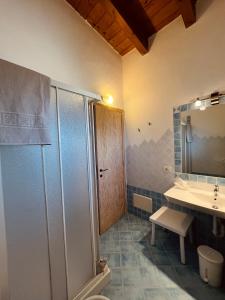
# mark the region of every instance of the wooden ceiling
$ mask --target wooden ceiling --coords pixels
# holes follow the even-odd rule
[[[149,38],[180,15],[182,16],[186,28],[192,25],[196,20],[196,15],[195,8],[196,0],[66,0],[94,29],[98,31],[115,50],[122,55],[127,53],[134,48],[137,48],[141,54],[146,54],[149,50]]]

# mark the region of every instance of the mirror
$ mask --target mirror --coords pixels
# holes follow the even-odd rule
[[[175,110],[174,119],[175,128],[174,126],[175,148],[175,159],[176,171],[184,173],[206,175],[220,177],[225,177],[225,104],[209,105],[202,110],[194,106],[194,104],[190,104],[185,107],[181,105],[179,114]]]

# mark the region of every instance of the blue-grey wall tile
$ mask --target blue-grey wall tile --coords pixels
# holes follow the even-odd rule
[[[206,182],[207,177],[203,175],[198,175],[197,178],[198,182]]]
[[[187,111],[187,104],[183,104],[185,105],[181,105],[180,110],[182,112]]]
[[[179,146],[177,146],[174,148],[175,152],[181,152],[181,147]]]
[[[175,159],[179,159],[180,161],[181,157],[181,152],[175,152]]]
[[[174,126],[180,126],[180,119],[174,119]]]
[[[217,184],[220,185],[225,186],[225,178],[217,178]]]
[[[174,115],[174,119],[179,120],[180,120],[180,113],[174,113],[173,117]]]
[[[175,162],[175,164],[176,166],[181,165],[181,160],[180,159],[176,159]]]
[[[174,140],[174,145],[177,147],[181,147],[181,143],[179,139],[178,140]]]
[[[208,175],[207,179],[207,183],[212,184],[216,184],[217,180],[217,178],[215,177],[209,177]]]
[[[180,105],[179,105],[175,107],[173,107],[173,111],[174,113],[178,112],[179,114],[180,110]]]
[[[184,173],[181,173],[179,176],[180,178],[184,180],[188,180],[189,176],[188,178],[188,174]]]
[[[191,181],[195,181],[196,183],[197,179],[197,175],[193,174],[189,174],[189,180]]]
[[[187,110],[191,110],[192,108],[192,103],[188,103],[190,104],[187,104]]]
[[[180,126],[174,126],[174,133],[180,133],[181,131]]]
[[[181,172],[181,164],[179,165],[175,165],[175,172]]]
[[[174,132],[174,138],[179,140],[181,137],[181,133],[180,132],[176,132],[175,134]]]

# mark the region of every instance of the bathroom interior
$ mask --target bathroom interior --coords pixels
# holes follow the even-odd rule
[[[171,300],[210,300],[225,299],[225,275],[224,268],[225,246],[225,0],[0,0],[0,249],[0,300]]]

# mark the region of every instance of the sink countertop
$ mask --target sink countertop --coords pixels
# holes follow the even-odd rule
[[[225,199],[224,186],[218,193],[217,200],[214,200],[214,189],[213,185],[207,184],[204,189],[204,185],[198,186],[201,188],[197,188],[198,184],[192,185],[191,184],[185,189],[174,186],[164,193],[168,201],[183,206],[187,207],[194,210],[202,211],[202,212],[217,216],[225,219]]]

